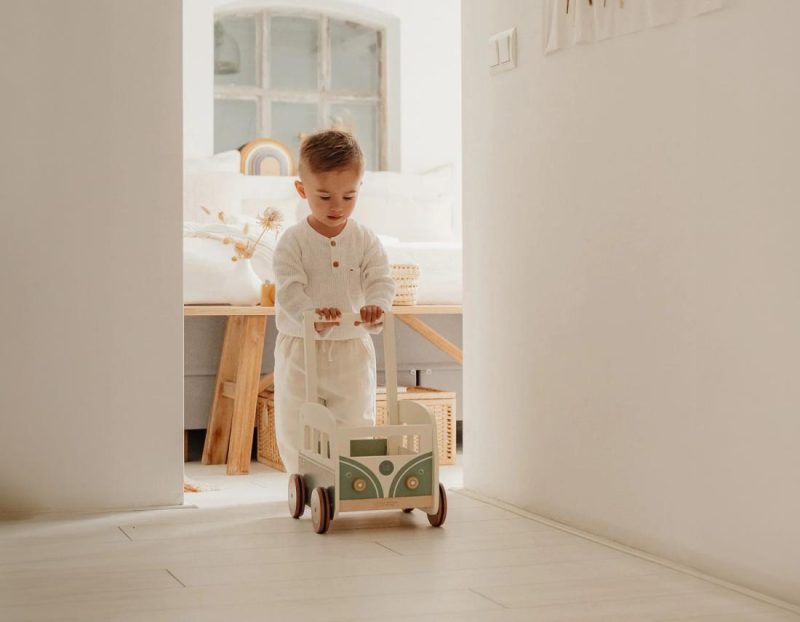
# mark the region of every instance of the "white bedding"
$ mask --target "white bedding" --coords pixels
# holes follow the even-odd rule
[[[254,219],[267,206],[280,210],[284,218],[283,227],[287,228],[307,214],[308,206],[296,196],[293,177],[249,177],[238,174],[238,152],[234,151],[203,159],[186,161],[184,187],[184,295],[186,303],[227,303],[228,285],[236,266],[229,260],[233,250],[219,241],[226,237],[254,240],[260,229]],[[426,173],[366,172],[355,218],[379,234],[391,263],[412,263],[420,266],[418,304],[462,304],[462,248],[453,225],[458,208],[454,196],[454,179],[452,166],[445,166]],[[276,240],[270,233],[263,238],[251,264],[260,280],[274,280],[272,257]],[[225,225],[216,219],[219,211],[225,212]],[[242,229],[243,223],[250,223],[250,232],[244,236]]]
[[[420,276],[417,303],[421,305],[430,304],[461,304],[463,296],[462,265],[462,242],[402,242],[383,238],[383,244],[391,263],[412,263],[420,266]]]
[[[214,239],[207,239],[206,234],[221,238],[227,235],[242,239],[240,226],[214,225],[202,225],[187,222],[184,226],[184,300],[185,304],[213,303],[226,304],[227,284],[234,266],[230,260],[231,248]],[[420,266],[420,278],[418,290],[418,304],[462,304],[462,244],[458,242],[447,243],[429,242],[410,243],[380,236],[391,263],[412,263]],[[253,259],[253,267],[262,280],[274,280],[272,268],[272,257],[275,243],[268,233],[262,240]],[[254,226],[248,237],[253,237]]]

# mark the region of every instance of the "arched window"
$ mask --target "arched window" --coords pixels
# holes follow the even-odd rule
[[[286,143],[297,153],[301,134],[325,128],[342,127],[354,132],[363,148],[368,170],[386,169],[385,110],[384,33],[380,29],[319,14],[264,10],[238,11],[215,15],[215,113],[215,151],[231,150],[257,137],[270,137]]]

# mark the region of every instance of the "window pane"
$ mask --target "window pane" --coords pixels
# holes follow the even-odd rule
[[[346,104],[338,104],[331,106],[331,127],[346,129],[355,135],[365,155],[366,165],[367,170],[379,170],[379,144],[378,109],[377,104],[369,103],[348,103]]]
[[[257,131],[258,126],[257,119],[257,102],[253,100],[233,100],[215,99],[215,123],[214,127],[215,139],[214,152],[219,152],[238,148],[258,136]]]
[[[315,19],[283,16],[272,16],[270,20],[269,53],[270,71],[270,87],[275,89],[318,90],[319,40],[319,21]]]
[[[270,137],[280,141],[289,146],[293,153],[296,161],[299,154],[300,134],[315,132],[318,128],[318,105],[313,103],[273,102],[271,109],[271,125],[272,129]]]
[[[379,67],[380,53],[379,33],[374,29],[351,22],[330,20],[330,32],[332,63],[332,90],[371,94],[378,94],[380,81]]]
[[[215,75],[215,85],[259,85],[256,57],[257,33],[257,21],[255,16],[249,17],[231,17],[215,19],[214,37],[215,51],[214,71]]]

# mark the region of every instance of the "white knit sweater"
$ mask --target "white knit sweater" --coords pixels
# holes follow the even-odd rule
[[[386,254],[377,236],[369,229],[350,218],[340,234],[332,239],[317,233],[305,219],[284,232],[277,245],[274,255],[274,268],[276,279],[276,325],[281,334],[297,337],[303,337],[302,319],[305,312],[324,307],[338,308],[344,313],[357,313],[364,305],[377,305],[386,311],[390,310],[395,289]],[[342,325],[317,336],[321,339],[338,340],[362,337],[367,333],[364,328]]]

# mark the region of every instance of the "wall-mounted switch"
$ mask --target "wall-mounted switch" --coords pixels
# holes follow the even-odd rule
[[[510,37],[504,37],[498,41],[499,55],[499,60],[500,64],[503,64],[511,62],[511,41]]]
[[[493,35],[489,40],[490,48],[490,70],[492,74],[514,69],[517,65],[516,38],[516,27]]]
[[[490,39],[489,44],[489,67],[492,68],[496,67],[499,63],[499,50],[498,41],[494,39]]]

